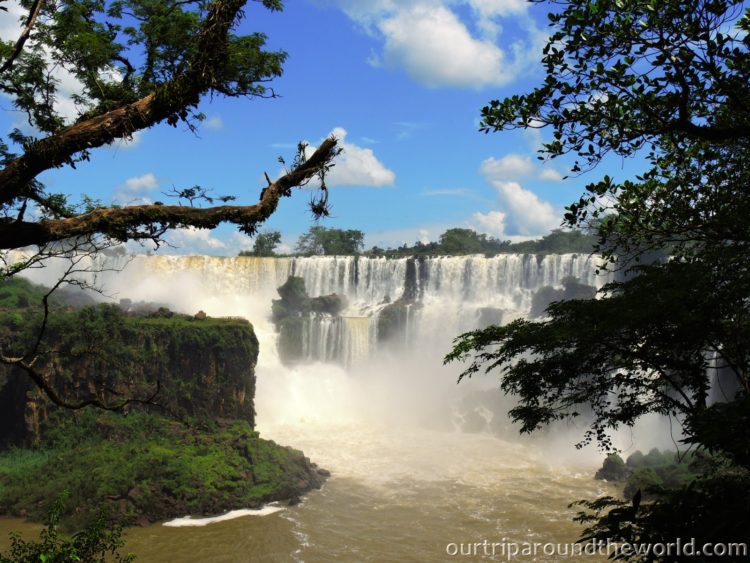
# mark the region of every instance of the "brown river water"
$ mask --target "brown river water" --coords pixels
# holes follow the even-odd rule
[[[296,427],[277,427],[264,435],[301,448],[315,461],[332,471],[332,477],[322,490],[308,494],[302,504],[262,516],[251,515],[203,526],[169,527],[160,524],[127,530],[127,550],[136,554],[138,562],[307,562],[312,563],[333,561],[352,562],[514,561],[581,561],[581,557],[564,557],[567,548],[561,544],[554,556],[547,556],[540,545],[537,555],[509,557],[513,541],[521,551],[526,543],[565,544],[575,542],[581,528],[571,520],[574,510],[567,507],[571,501],[614,492],[607,484],[592,480],[593,467],[550,466],[537,448],[505,442],[489,435],[465,434],[423,430],[395,432],[382,429],[329,425],[325,428],[312,424],[302,433]],[[7,534],[12,528],[32,535],[39,527],[13,519],[0,520],[0,549],[7,547]],[[599,561],[605,558],[585,557],[584,561]]]
[[[530,261],[518,255],[495,258],[465,257],[432,260],[428,286],[424,288],[424,306],[408,327],[401,349],[373,351],[371,310],[387,296],[395,299],[402,293],[404,261],[333,259],[296,259],[294,271],[305,278],[311,296],[336,292],[350,296],[351,308],[340,338],[347,351],[348,369],[316,361],[291,369],[282,365],[276,355],[275,330],[269,319],[271,299],[292,268],[290,259],[224,259],[201,257],[142,257],[118,277],[120,296],[166,303],[189,314],[200,308],[212,316],[237,315],[252,319],[261,343],[256,396],[257,425],[263,437],[303,450],[310,459],[333,474],[321,490],[307,494],[300,505],[200,526],[170,527],[161,524],[126,530],[127,546],[141,563],[326,562],[579,561],[604,561],[606,557],[566,555],[581,532],[569,502],[617,493],[613,486],[592,478],[603,457],[596,452],[573,449],[586,427],[560,428],[539,438],[519,438],[516,430],[466,433],[464,414],[472,409],[489,420],[494,415],[484,403],[458,404],[476,391],[483,397],[500,397],[493,378],[456,384],[458,367],[441,365],[453,337],[473,327],[480,307],[516,308],[522,316],[536,285],[553,284],[570,273],[593,281],[589,260],[566,256]],[[0,551],[7,546],[10,529],[33,535],[40,527],[17,520],[0,520]],[[339,287],[329,280],[349,280],[345,273],[356,266],[361,271],[356,281]],[[318,350],[333,341],[320,332]],[[537,542],[537,555],[521,553]],[[628,436],[623,446],[633,447]],[[471,265],[472,276],[463,275]]]

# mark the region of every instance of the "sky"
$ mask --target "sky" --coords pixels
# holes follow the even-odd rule
[[[82,194],[123,205],[166,200],[165,191],[197,185],[212,189],[217,195],[234,194],[239,204],[255,203],[264,184],[263,174],[280,175],[279,155],[291,161],[299,140],[315,145],[333,133],[344,149],[328,179],[333,216],[316,223],[307,208],[313,192],[303,189],[281,202],[277,211],[260,229],[282,231],[282,250],[291,251],[300,235],[314,225],[365,231],[367,246],[387,247],[437,239],[448,227],[470,228],[501,239],[519,240],[537,238],[560,226],[564,206],[578,199],[587,183],[597,179],[592,174],[565,179],[570,161],[539,162],[536,155],[546,131],[479,132],[480,111],[490,100],[527,92],[542,82],[541,50],[548,34],[546,5],[515,0],[287,0],[284,12],[270,12],[257,2],[249,2],[238,32],[262,32],[268,35],[268,47],[288,52],[283,76],[273,82],[276,99],[206,97],[199,108],[207,117],[196,133],[163,124],[138,133],[133,140],[95,150],[89,163],[45,173],[39,178],[54,192]],[[171,233],[169,253],[230,255],[252,247],[252,239],[225,225],[213,231],[186,229]],[[7,99],[0,99],[0,127],[6,130],[23,120]],[[618,179],[632,175],[628,163],[608,161],[594,171],[597,177],[606,172]],[[0,17],[0,36],[6,40],[16,34],[18,9]]]

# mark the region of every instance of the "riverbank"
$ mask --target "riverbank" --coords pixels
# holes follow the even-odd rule
[[[301,494],[321,486],[328,474],[307,459],[301,451],[264,440],[244,421],[205,421],[185,424],[151,413],[135,412],[125,415],[88,411],[52,429],[43,447],[10,450],[0,454],[0,514],[40,521],[45,518],[51,502],[65,493],[61,523],[68,529],[77,529],[87,524],[103,509],[113,518],[130,525],[142,525],[184,516],[216,516],[235,509],[258,508],[270,501],[297,502]]]

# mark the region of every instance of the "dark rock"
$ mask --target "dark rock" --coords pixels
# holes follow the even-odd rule
[[[143,496],[143,492],[140,488],[140,487],[136,485],[128,491],[127,496],[127,497],[133,501],[137,501]]]
[[[329,295],[312,298],[310,300],[310,309],[315,312],[326,313],[334,316],[339,314],[346,308],[348,304],[345,297],[334,293]]]
[[[194,317],[197,320],[205,320],[207,317],[206,313],[202,310],[199,310],[198,313],[195,314]]]

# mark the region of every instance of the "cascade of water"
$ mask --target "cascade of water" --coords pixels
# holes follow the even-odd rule
[[[346,298],[348,305],[340,318],[318,315],[310,317],[304,325],[302,357],[310,361],[338,361],[345,365],[360,362],[377,351],[378,313],[391,303],[401,300],[402,340],[445,349],[454,335],[477,328],[480,317],[502,318],[504,322],[528,313],[534,292],[544,285],[560,287],[565,277],[574,276],[583,283],[599,287],[608,280],[596,274],[597,256],[571,254],[538,256],[534,255],[504,254],[488,258],[480,255],[389,259],[345,256],[278,258],[183,256],[137,256],[132,259],[133,266],[117,276],[121,294],[150,295],[154,300],[169,303],[184,292],[176,283],[198,285],[219,301],[251,296],[254,309],[268,315],[271,300],[279,298],[276,289],[292,275],[303,277],[309,296],[314,297],[336,293]],[[96,257],[104,264],[122,266],[127,259],[123,257]],[[154,285],[153,277],[139,275],[144,271],[150,271],[165,280]]]

